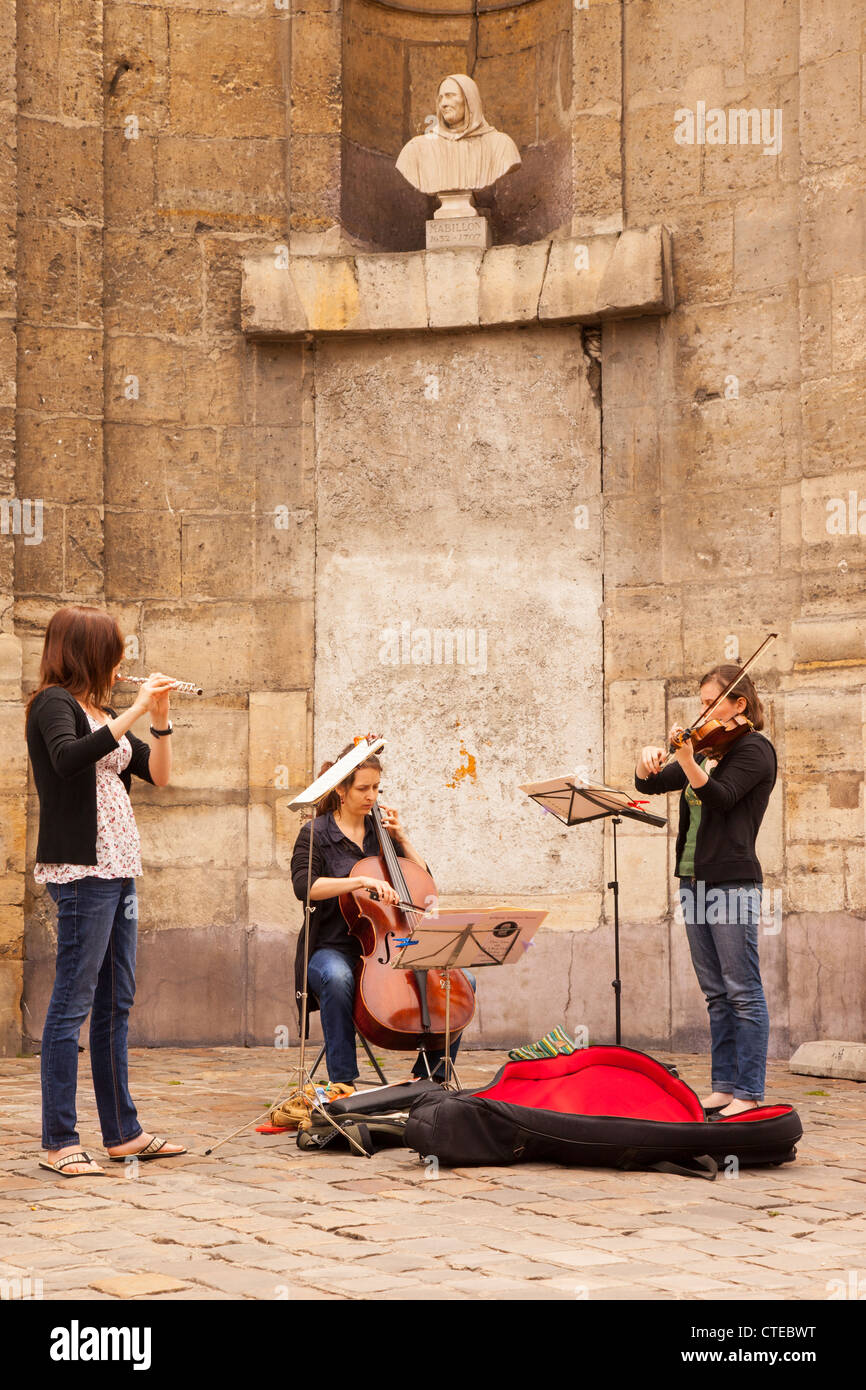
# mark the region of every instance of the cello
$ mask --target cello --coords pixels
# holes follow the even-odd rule
[[[441,1050],[445,1044],[446,1016],[446,971],[438,969],[413,970],[394,968],[392,961],[395,942],[412,936],[413,929],[427,908],[417,904],[435,901],[436,889],[433,877],[416,863],[399,855],[383,822],[377,803],[371,811],[381,853],[358,861],[348,878],[368,876],[388,881],[398,894],[399,905],[387,904],[366,889],[359,888],[340,895],[338,903],[350,933],[360,941],[362,954],[357,973],[353,1020],[358,1031],[373,1044],[391,1050],[411,1050],[419,1047]],[[450,1033],[452,1040],[468,1025],[475,1013],[475,994],[463,971],[455,969],[450,972]]]

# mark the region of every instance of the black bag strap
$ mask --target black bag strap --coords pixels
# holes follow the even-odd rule
[[[681,1163],[669,1161],[661,1161],[649,1166],[655,1171],[699,1178],[710,1181],[714,1181],[718,1173],[718,1162],[709,1154],[688,1159]]]

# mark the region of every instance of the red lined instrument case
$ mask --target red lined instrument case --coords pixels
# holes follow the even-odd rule
[[[593,1046],[565,1056],[505,1064],[489,1086],[476,1091],[423,1093],[412,1105],[405,1134],[406,1146],[447,1166],[500,1165],[534,1161],[628,1169],[653,1168],[711,1178],[732,1159],[742,1166],[792,1162],[803,1126],[790,1105],[764,1105],[733,1118],[707,1119],[697,1095],[688,1085],[647,1054],[623,1047]]]

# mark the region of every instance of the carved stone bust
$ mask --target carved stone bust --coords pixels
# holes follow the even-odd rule
[[[395,166],[410,184],[425,193],[441,195],[442,205],[434,214],[436,218],[477,216],[471,191],[488,187],[522,162],[517,147],[510,136],[491,127],[484,118],[479,90],[473,79],[464,74],[451,74],[440,83],[437,95],[437,119],[425,134],[411,139],[401,150]]]

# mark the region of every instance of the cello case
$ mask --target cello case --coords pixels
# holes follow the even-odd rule
[[[803,1129],[799,1117],[790,1105],[760,1106],[739,1116],[708,1121],[697,1094],[648,1054],[622,1047],[594,1045],[566,1056],[505,1064],[488,1087],[475,1091],[424,1093],[412,1104],[404,1142],[424,1158],[434,1155],[444,1166],[509,1165],[518,1162],[554,1162],[563,1164],[677,1172],[712,1180],[721,1166],[779,1164],[794,1160]]]

